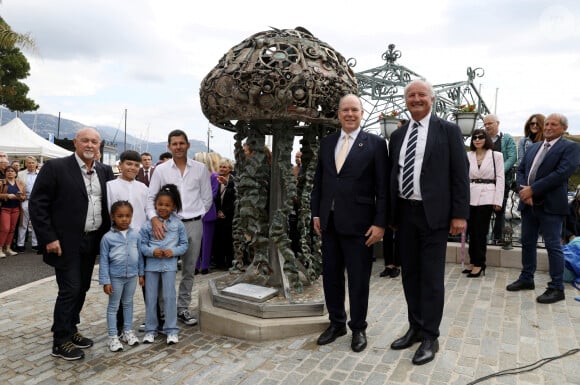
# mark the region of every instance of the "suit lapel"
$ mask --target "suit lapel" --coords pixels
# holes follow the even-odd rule
[[[432,153],[436,147],[437,139],[437,135],[439,135],[441,131],[439,120],[436,117],[432,116],[430,118],[428,132],[426,140],[425,150],[424,154],[422,167],[426,165]]]
[[[88,199],[87,191],[86,190],[86,186],[84,182],[82,173],[75,156],[74,153],[69,159],[69,165],[68,170],[70,177],[73,182],[75,187],[80,190],[83,196]]]
[[[361,130],[357,136],[348,153],[344,163],[341,169],[341,173],[351,165],[355,165],[359,164],[358,159],[362,153],[366,150],[368,142],[368,133]],[[343,134],[339,133],[339,138]],[[333,157],[333,161],[335,165],[335,163]],[[336,148],[336,142],[335,145]]]
[[[339,131],[339,132],[331,134],[328,138],[328,156],[327,154],[326,159],[330,164],[329,168],[335,173],[336,173],[336,168],[335,153],[336,147],[341,135],[341,131]]]

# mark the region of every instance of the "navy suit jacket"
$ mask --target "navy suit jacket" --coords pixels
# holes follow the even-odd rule
[[[580,162],[580,144],[567,140],[561,137],[549,150],[536,173],[536,178],[531,186],[533,193],[533,198],[534,204],[543,204],[544,212],[559,215],[568,215],[568,202],[567,198],[568,184],[569,177],[574,173]],[[543,146],[544,141],[535,143],[527,150],[525,155],[517,169],[516,178],[518,187],[524,186],[528,185],[528,179],[532,164],[539,150]],[[520,201],[519,209],[522,210],[526,204]]]
[[[429,128],[420,177],[420,189],[427,222],[430,228],[435,229],[449,227],[451,218],[460,218],[467,219],[469,215],[470,192],[469,187],[469,165],[466,151],[459,127],[452,123],[432,115],[429,122]],[[391,210],[390,211],[389,224],[397,226],[400,219],[397,209],[398,205],[397,200],[399,196],[399,158],[402,144],[409,126],[408,124],[394,131],[389,142],[389,159],[390,181],[389,197]]]
[[[379,136],[365,132],[361,130],[351,148],[340,172],[336,172],[335,155],[335,149],[341,134],[340,132],[330,134],[321,140],[317,166],[311,198],[312,217],[320,217],[321,230],[324,231],[327,227],[332,204],[334,200],[334,223],[337,233],[347,235],[364,235],[371,225],[386,227],[387,209],[387,160],[388,154],[385,140]]]
[[[74,154],[67,157],[47,161],[41,169],[34,185],[29,203],[29,210],[32,223],[39,241],[39,245],[44,252],[43,258],[46,263],[57,268],[65,268],[69,266],[73,258],[78,258],[81,242],[83,236],[88,207],[88,196],[82,174]],[[110,220],[106,196],[106,182],[115,178],[111,167],[95,161],[94,167],[100,183],[102,194],[101,210],[102,224],[99,229],[99,238],[110,229]],[[59,239],[62,251],[62,256],[46,253],[45,245]]]

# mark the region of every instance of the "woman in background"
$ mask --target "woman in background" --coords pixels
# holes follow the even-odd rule
[[[545,117],[541,114],[532,114],[527,120],[524,127],[524,137],[518,142],[517,161],[516,166],[518,166],[530,146],[534,143],[543,140],[543,132]]]
[[[200,257],[196,262],[195,273],[198,274],[201,269],[201,274],[208,274],[209,270],[212,251],[213,240],[215,228],[215,223],[217,216],[216,211],[215,200],[217,196],[219,188],[219,183],[217,178],[218,174],[214,168],[212,158],[209,153],[206,152],[196,153],[194,159],[197,161],[205,164],[211,174],[210,176],[211,180],[212,195],[214,202],[210,208],[205,214],[202,219],[203,227],[202,243]]]
[[[476,129],[471,137],[470,149],[468,153],[470,186],[470,211],[467,229],[469,240],[469,248],[470,266],[462,273],[467,273],[467,277],[475,278],[485,274],[486,265],[487,237],[492,212],[501,210],[504,192],[504,162],[502,153],[493,151],[493,141],[484,129]]]

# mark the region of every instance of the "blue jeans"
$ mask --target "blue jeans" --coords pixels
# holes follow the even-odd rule
[[[526,205],[522,211],[522,270],[520,276],[521,280],[529,282],[533,281],[537,265],[537,241],[540,231],[543,236],[548,254],[549,268],[549,273],[552,281],[547,284],[549,288],[563,290],[564,258],[561,243],[562,228],[565,216],[546,213],[542,206],[530,206]]]
[[[146,311],[145,333],[150,333],[157,334],[157,328],[158,324],[157,313],[158,294],[159,280],[161,280],[165,320],[164,325],[164,333],[168,335],[171,334],[177,334],[179,330],[177,326],[177,309],[175,283],[176,281],[176,271],[170,271],[158,272],[146,271],[145,273],[146,301],[145,299]]]
[[[113,291],[109,298],[109,302],[107,308],[107,315],[108,335],[111,337],[118,335],[117,324],[117,312],[119,308],[119,304],[122,303],[123,307],[123,331],[132,330],[133,312],[133,299],[138,279],[138,276],[125,278],[117,277],[111,277],[111,283]]]

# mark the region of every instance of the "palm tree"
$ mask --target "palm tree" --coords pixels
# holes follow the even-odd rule
[[[21,48],[27,48],[33,50],[35,49],[35,45],[33,40],[29,34],[21,34],[13,31],[10,27],[4,20],[1,16],[0,18],[0,49],[6,49],[11,48],[15,46],[19,46]]]

